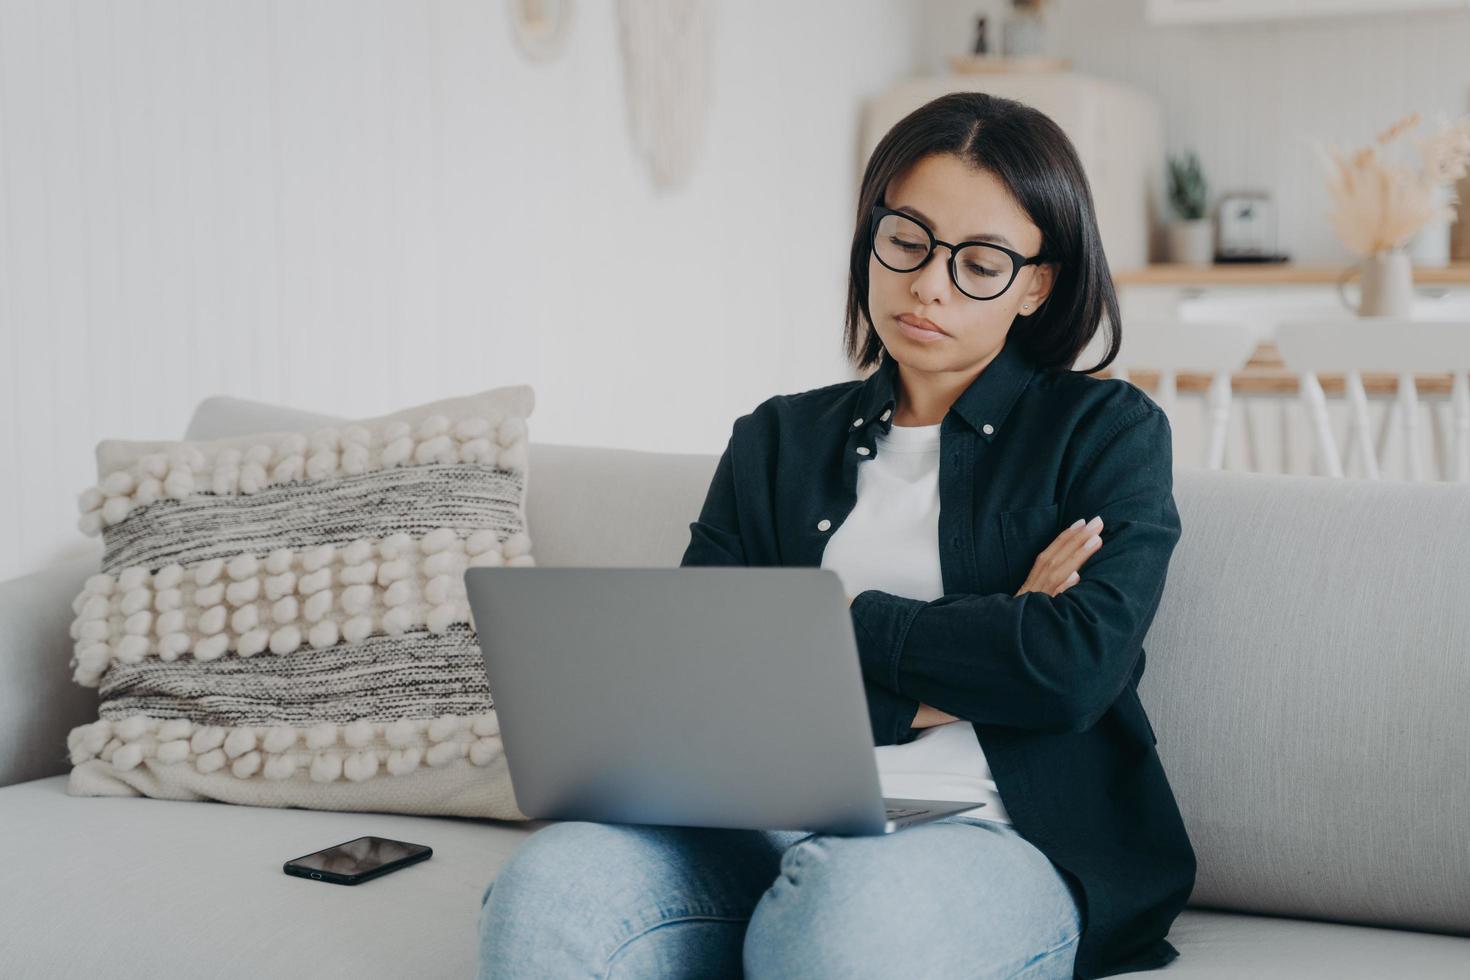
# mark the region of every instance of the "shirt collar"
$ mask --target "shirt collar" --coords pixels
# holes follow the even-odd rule
[[[990,441],[999,433],[1012,406],[1038,369],[1009,334],[1001,350],[958,398],[950,409],[984,438]],[[862,428],[877,422],[885,433],[891,428],[898,384],[898,364],[886,351],[877,368],[860,386],[854,417],[849,420],[854,428]]]

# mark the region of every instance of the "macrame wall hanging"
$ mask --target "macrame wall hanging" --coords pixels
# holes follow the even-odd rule
[[[574,0],[508,0],[506,7],[512,29],[512,35],[523,54],[532,61],[549,61],[558,55],[566,42],[574,10]]]
[[[656,190],[662,192],[676,188],[688,179],[701,152],[707,101],[711,15],[706,0],[619,0],[617,9],[628,118],[634,147],[649,169]]]

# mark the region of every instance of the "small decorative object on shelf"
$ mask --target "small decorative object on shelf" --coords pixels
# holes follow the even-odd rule
[[[1340,239],[1359,261],[1339,279],[1339,290],[1355,274],[1361,275],[1361,294],[1356,306],[1343,294],[1343,302],[1362,316],[1408,316],[1412,307],[1413,267],[1405,245],[1431,221],[1453,219],[1457,197],[1451,188],[1470,168],[1470,115],[1451,124],[1442,121],[1436,133],[1428,139],[1410,139],[1420,154],[1420,170],[1379,159],[1379,148],[1389,146],[1421,121],[1419,112],[1411,112],[1383,131],[1369,144],[1346,156],[1335,146],[1325,148],[1316,140],[1311,142],[1324,166],[1333,208],[1328,217]]]
[[[1267,263],[1287,261],[1288,257],[1275,251],[1275,207],[1270,194],[1264,191],[1238,191],[1222,195],[1218,205],[1218,229],[1215,259],[1216,263]]]
[[[972,49],[973,55],[986,55],[988,51],[987,26],[987,17],[981,16],[976,19],[976,29],[975,40]]]
[[[1170,222],[1167,229],[1168,257],[1171,262],[1195,265],[1210,265],[1213,258],[1213,221],[1207,214],[1208,188],[1197,157],[1192,150],[1183,155],[1169,157],[1168,192],[1169,200],[1178,220]]]
[[[1041,56],[1044,52],[1046,37],[1045,0],[1012,0],[1012,10],[1005,19],[1002,26],[1002,54],[1008,57]]]

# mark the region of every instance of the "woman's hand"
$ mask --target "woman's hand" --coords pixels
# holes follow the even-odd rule
[[[1037,557],[1028,577],[1016,594],[1018,596],[1027,592],[1041,592],[1054,596],[1059,594],[1080,580],[1078,570],[1101,546],[1100,532],[1102,528],[1100,514],[1084,525],[1080,519],[1056,538],[1052,544]]]
[[[915,718],[911,724],[910,728],[925,728],[958,721],[957,717],[925,704],[921,703]]]

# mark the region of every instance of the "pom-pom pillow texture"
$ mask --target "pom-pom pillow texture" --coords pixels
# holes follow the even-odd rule
[[[79,495],[81,531],[104,538],[102,567],[73,602],[74,680],[99,689],[99,719],[70,732],[70,795],[129,795],[261,805],[525,820],[514,799],[462,576],[469,565],[534,565],[525,509],[529,461],[526,420],[535,404],[532,387],[521,385],[431,403],[377,418],[302,432],[276,432],[208,441],[144,442],[105,440],[97,445],[98,483]]]

